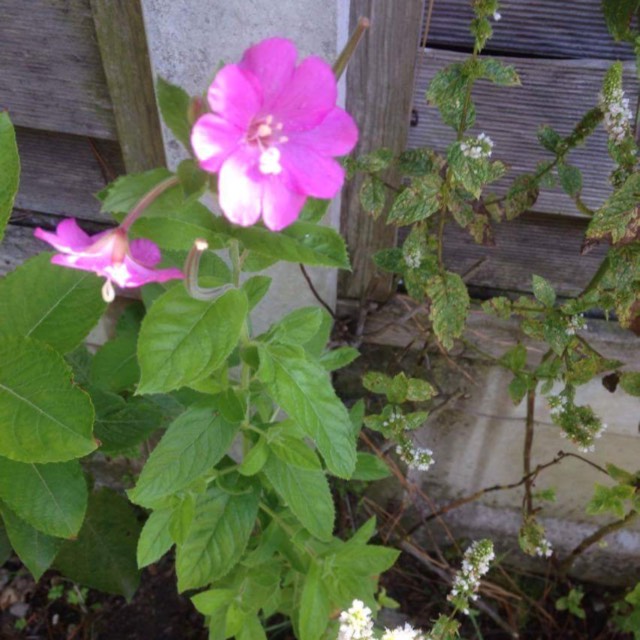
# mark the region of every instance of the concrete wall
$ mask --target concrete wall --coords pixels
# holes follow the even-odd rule
[[[319,3],[315,0],[247,0],[232,2],[224,0],[142,0],[153,73],[183,87],[193,96],[206,91],[220,63],[237,61],[247,47],[265,38],[275,36],[288,37],[296,43],[301,56],[319,55],[332,62],[347,39],[349,0],[331,0]],[[271,318],[277,318],[286,310],[317,303],[296,265],[285,265],[275,266],[269,273],[274,280],[270,294],[260,305],[255,316],[262,326]],[[336,298],[336,271],[328,269],[312,269],[312,279],[323,298],[333,305]],[[165,146],[170,165],[175,166],[183,156],[180,146],[165,128]],[[328,222],[336,227],[339,222],[339,206],[335,201],[327,215]]]

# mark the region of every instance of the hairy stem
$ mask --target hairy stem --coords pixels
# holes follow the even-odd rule
[[[120,225],[121,228],[127,231],[144,210],[158,198],[163,193],[169,189],[179,184],[179,180],[175,175],[161,182],[149,191],[135,206],[128,214]]]

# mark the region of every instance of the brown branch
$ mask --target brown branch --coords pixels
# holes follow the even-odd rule
[[[525,517],[533,514],[533,499],[532,494],[533,484],[535,479],[531,472],[531,452],[533,443],[535,420],[534,421],[535,399],[535,390],[529,390],[527,393],[526,427],[523,453],[523,468],[525,481],[524,484],[525,489],[524,504]]]
[[[623,528],[638,517],[639,513],[635,510],[630,512],[623,518],[603,526],[587,537],[577,546],[573,549],[567,557],[560,563],[558,571],[562,575],[567,573],[579,555],[586,551],[589,547],[595,544],[611,533]]]
[[[333,319],[334,321],[338,318],[335,313],[328,303],[321,297],[319,293],[316,289],[304,265],[303,264],[299,264],[300,269],[304,278],[312,293],[318,302],[326,309]]]

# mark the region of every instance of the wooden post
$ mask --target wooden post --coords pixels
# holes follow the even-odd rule
[[[140,172],[166,164],[157,109],[151,68],[149,60],[142,10],[140,0],[90,0],[102,60],[113,105],[118,135],[127,172]]]
[[[350,26],[354,28],[359,16],[367,16],[371,21],[371,28],[364,38],[350,63],[347,73],[347,108],[358,124],[361,138],[355,153],[362,154],[385,146],[398,153],[406,148],[413,95],[414,80],[424,5],[423,0],[351,0]],[[347,240],[353,267],[352,273],[341,273],[339,293],[342,298],[360,298],[366,293],[370,298],[383,299],[390,293],[391,277],[381,276],[374,281],[376,269],[370,257],[379,249],[395,246],[396,227],[386,225],[383,219],[375,220],[362,210],[359,201],[360,179],[354,179],[345,187],[342,201],[341,230]]]

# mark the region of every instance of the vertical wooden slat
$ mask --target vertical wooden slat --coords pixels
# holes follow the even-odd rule
[[[365,153],[385,146],[398,153],[406,148],[421,24],[423,13],[423,0],[351,0],[350,24],[353,29],[360,15],[371,19],[371,28],[364,38],[350,63],[347,73],[347,108],[358,124],[361,138],[355,153]],[[385,225],[383,220],[374,220],[361,209],[358,195],[362,180],[356,179],[348,184],[343,194],[341,230],[347,241],[351,256],[353,272],[341,274],[340,293],[341,297],[360,298],[366,290],[371,297],[381,299],[390,292],[391,278],[380,278],[374,282],[375,269],[371,257],[378,249],[395,246],[396,231],[394,227]]]
[[[162,141],[160,124],[157,109],[140,0],[90,0],[100,51],[114,110],[119,139],[127,172],[138,172],[166,164]]]

